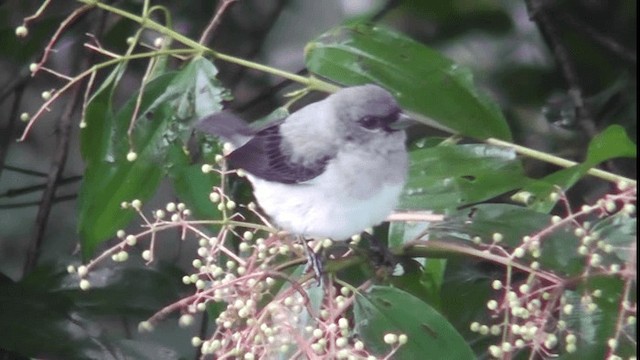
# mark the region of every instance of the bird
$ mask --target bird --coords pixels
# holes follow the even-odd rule
[[[231,151],[224,156],[231,166],[244,171],[253,188],[255,199],[265,213],[280,229],[305,238],[329,238],[336,241],[346,240],[359,233],[384,221],[397,205],[408,174],[408,158],[405,129],[408,119],[391,93],[378,85],[368,84],[343,88],[320,101],[309,104],[281,119],[271,122],[265,127],[255,129],[231,112],[223,111],[205,117],[196,124],[197,130],[214,136],[231,145]]]

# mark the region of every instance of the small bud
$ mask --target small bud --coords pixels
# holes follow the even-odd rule
[[[495,345],[491,345],[489,348],[489,353],[495,358],[501,358],[503,354],[503,352],[501,348]]]
[[[79,276],[82,277],[86,276],[88,272],[88,270],[86,266],[84,265],[82,265],[78,267],[77,271]]]
[[[231,200],[226,203],[226,207],[227,209],[232,211],[233,210],[236,208],[236,203],[232,200]]]
[[[21,121],[26,122],[30,119],[30,115],[26,112],[22,112],[24,113],[21,113],[20,118]]]
[[[141,201],[137,199],[135,199],[131,202],[131,206],[135,209],[139,211],[141,209],[141,205],[142,205]]]
[[[214,203],[218,203],[221,199],[221,198],[220,194],[216,192],[213,192],[209,194],[209,200]]]
[[[398,343],[398,337],[397,335],[392,333],[389,333],[384,335],[383,340],[385,343],[391,345],[396,343],[397,341]]]
[[[517,258],[521,258],[525,255],[525,251],[524,248],[520,247],[519,247],[515,249],[513,255]]]
[[[192,346],[197,347],[201,346],[203,342],[202,339],[196,336],[191,339],[191,342]]]
[[[593,207],[588,205],[584,205],[581,207],[581,211],[585,213],[591,213],[589,212],[593,211]]]
[[[132,246],[136,245],[137,241],[137,240],[136,236],[129,234],[131,235],[127,235],[125,241],[127,245]]]
[[[161,37],[157,37],[154,41],[154,45],[156,48],[160,48],[162,47],[164,43],[164,39]]]
[[[494,233],[492,236],[493,241],[497,243],[501,242],[503,239],[503,235],[500,233]]]
[[[201,171],[206,174],[212,171],[213,169],[213,167],[209,164],[205,164],[201,166]]]
[[[129,151],[126,156],[127,160],[127,161],[132,162],[136,160],[137,158],[137,153],[133,151]]]
[[[623,207],[622,211],[626,214],[629,215],[633,215],[636,211],[636,206],[632,204],[625,204]]]
[[[141,332],[150,332],[154,330],[154,326],[148,321],[143,321],[138,324],[138,331]]]
[[[117,261],[120,262],[124,262],[128,260],[128,256],[129,256],[128,252],[124,251],[121,251],[116,254],[117,256]]]
[[[91,286],[90,281],[86,279],[82,279],[79,284],[80,289],[84,291],[88,290]]]
[[[45,101],[50,99],[52,95],[50,91],[45,91],[41,93],[41,96],[44,101],[45,99]]]
[[[234,150],[234,148],[232,144],[228,142],[225,142],[223,145],[223,149],[222,147],[223,153],[224,155],[228,155],[230,153]]]
[[[20,38],[24,38],[24,37],[28,36],[28,29],[26,26],[22,25],[17,27],[16,26],[15,32],[16,36]]]
[[[499,290],[501,289],[503,285],[501,281],[499,280],[494,280],[492,283],[492,288],[495,290]]]
[[[182,328],[184,328],[189,326],[193,324],[194,320],[194,319],[193,315],[189,314],[183,314],[179,319],[179,326]]]

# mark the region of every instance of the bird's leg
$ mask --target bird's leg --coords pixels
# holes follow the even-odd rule
[[[322,272],[323,268],[321,259],[320,258],[311,247],[308,242],[303,236],[298,236],[299,240],[301,241],[304,248],[307,259],[307,263],[305,267],[304,272],[305,273],[312,269],[314,271],[315,277],[319,285],[323,284],[322,283]]]
[[[363,236],[366,237],[370,245],[371,252],[376,253],[379,257],[379,261],[376,265],[390,266],[388,267],[392,268],[399,262],[397,256],[392,253],[386,243],[382,242],[376,237],[365,232],[364,231]]]

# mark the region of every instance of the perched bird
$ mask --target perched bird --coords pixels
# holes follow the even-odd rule
[[[242,120],[226,111],[203,118],[195,127],[201,131],[214,135],[231,144],[234,150],[225,156],[232,166],[243,169],[252,184],[256,200],[267,215],[281,228],[299,236],[310,238],[331,238],[335,240],[345,240],[369,227],[380,224],[396,206],[407,176],[408,158],[406,149],[403,116],[393,96],[387,91],[377,85],[364,85],[342,89],[321,101],[310,104],[263,129],[253,129]]]

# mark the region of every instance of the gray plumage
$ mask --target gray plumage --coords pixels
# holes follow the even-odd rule
[[[406,178],[407,168],[407,157],[404,132],[392,129],[401,114],[398,105],[390,93],[375,84],[342,89],[321,101],[308,105],[266,128],[254,130],[237,117],[225,112],[206,117],[196,126],[199,130],[215,135],[232,144],[235,150],[226,156],[232,166],[244,169],[253,185],[257,201],[268,215],[280,226],[299,235],[330,237],[340,241],[384,220],[395,206]]]

